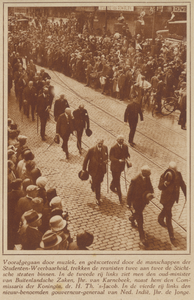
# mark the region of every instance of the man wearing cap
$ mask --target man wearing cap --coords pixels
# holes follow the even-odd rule
[[[131,180],[131,181],[127,195],[127,201],[129,209],[133,206],[134,211],[136,212],[132,212],[132,216],[128,219],[132,222],[132,226],[136,226],[135,221],[137,222],[140,239],[141,243],[146,246],[145,234],[143,228],[143,211],[145,207],[153,197],[153,187],[150,178],[151,172],[150,167],[146,165],[141,168],[141,173]]]
[[[83,141],[81,141],[84,129],[84,128],[89,129],[90,126],[88,113],[86,109],[85,109],[83,104],[79,105],[79,108],[73,111],[74,121],[74,127],[76,131],[77,135],[77,147],[79,151],[80,155],[81,153],[82,147],[81,142]]]
[[[111,191],[118,193],[120,204],[122,201],[122,197],[120,184],[120,180],[121,172],[124,170],[125,166],[125,162],[127,162],[129,166],[128,158],[129,160],[130,156],[130,155],[128,151],[128,147],[125,143],[124,145],[124,137],[123,135],[119,135],[117,138],[117,142],[110,150],[110,156],[111,164],[110,168],[112,172],[112,181],[110,187]]]
[[[70,108],[66,108],[64,113],[60,115],[57,121],[56,128],[56,134],[60,135],[63,140],[62,148],[63,150],[66,154],[66,158],[69,159],[68,145],[68,141],[71,133],[73,133],[73,121]]]
[[[54,106],[54,113],[55,121],[57,122],[59,116],[65,112],[65,109],[69,107],[68,101],[65,99],[65,95],[63,94],[61,94],[59,99],[56,100]]]
[[[45,130],[47,121],[49,117],[50,107],[50,102],[48,94],[48,90],[47,88],[43,88],[43,92],[42,94],[38,96],[37,101],[37,113],[40,118],[41,127],[40,130],[41,137],[44,142],[45,140]]]
[[[182,177],[182,174],[177,170],[177,166],[175,162],[171,161],[167,170],[161,175],[158,187],[162,192],[161,193],[160,203],[164,206],[161,212],[158,217],[158,221],[161,226],[166,227],[167,227],[170,239],[172,242],[174,239],[174,234],[172,224],[172,208],[175,202],[178,203],[180,191],[180,187],[181,188],[184,195],[186,198],[186,185]],[[166,223],[164,222],[164,218],[166,218]]]
[[[141,121],[143,121],[143,116],[140,105],[134,98],[133,101],[129,103],[125,111],[124,118],[124,122],[126,123],[128,122],[129,124],[130,130],[129,137],[129,141],[131,147],[132,145],[132,148],[135,144],[133,141],[137,125],[138,121],[138,113],[140,116]]]
[[[82,171],[86,171],[88,167],[88,171],[92,178],[91,187],[92,191],[94,191],[96,195],[96,202],[99,206],[100,202],[100,195],[101,183],[103,180],[104,176],[107,171],[106,166],[108,162],[108,150],[107,146],[103,145],[104,141],[100,138],[97,142],[96,146],[93,147],[89,149],[84,160],[83,165]]]
[[[21,243],[22,243],[22,249],[25,250],[36,250],[39,246],[42,238],[42,234],[39,230],[38,227],[40,227],[42,223],[41,216],[42,218],[42,214],[40,213],[38,213],[34,210],[32,209],[26,212],[25,211],[24,218],[26,219],[27,225],[26,231],[23,239]]]

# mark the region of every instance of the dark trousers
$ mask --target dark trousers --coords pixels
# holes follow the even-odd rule
[[[77,146],[78,150],[81,150],[81,145],[82,141],[81,141],[83,133],[84,128],[81,128],[77,129]]]
[[[45,117],[41,116],[40,119],[40,127],[41,125],[40,130],[40,134],[42,138],[45,136],[45,132],[47,120],[47,117],[43,116]]]
[[[135,209],[135,213],[133,213],[131,221],[134,222],[136,219],[137,225],[138,223],[138,227],[139,235],[140,239],[144,239],[145,238],[145,234],[143,228],[143,211],[144,207],[140,207],[142,208],[133,208]]]
[[[137,125],[137,123],[131,123],[133,124],[129,124],[130,129],[129,138],[129,143],[133,143],[133,140],[135,133]]]
[[[92,187],[95,192],[96,196],[96,199],[99,200],[100,200],[101,186],[101,182],[102,182],[104,177],[104,173],[101,167],[99,167],[97,172],[95,176],[92,176]]]
[[[180,127],[185,127],[186,121],[186,110],[184,109],[182,109],[181,112],[179,119],[178,125],[179,124],[182,126]]]
[[[71,132],[69,131],[71,130],[67,131],[65,135],[62,137],[63,141],[62,147],[63,151],[67,154],[69,153],[68,150],[68,142]]]
[[[173,236],[172,218],[172,208],[173,204],[169,205],[168,203],[167,205],[163,205],[163,208],[161,212],[158,217],[158,219],[159,223],[163,223],[164,222],[164,218],[166,218],[166,223],[170,238],[171,237]]]
[[[121,192],[120,181],[121,171],[119,172],[113,172],[112,170],[112,177],[111,188],[115,189],[116,187],[119,198],[121,197]]]
[[[35,106],[34,104],[30,104],[28,101],[26,104],[26,114],[28,118],[29,116],[29,112],[31,107],[31,112],[32,120],[34,120],[34,116]]]

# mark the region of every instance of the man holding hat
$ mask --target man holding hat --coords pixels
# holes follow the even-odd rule
[[[137,125],[138,121],[138,113],[140,116],[141,121],[143,121],[143,115],[142,113],[140,104],[136,101],[138,100],[133,99],[133,101],[129,103],[125,111],[124,118],[124,122],[127,123],[128,121],[130,129],[129,138],[129,142],[131,147],[134,147],[135,143],[133,141]]]
[[[120,203],[122,202],[122,197],[120,184],[120,180],[121,172],[124,170],[125,166],[125,162],[127,162],[128,166],[130,166],[128,160],[130,157],[130,155],[128,151],[128,147],[125,143],[124,145],[124,137],[123,135],[119,135],[117,138],[117,142],[110,150],[110,154],[111,166],[110,166],[112,173],[112,181],[110,187],[111,191],[118,193],[118,195]]]
[[[132,205],[135,211],[136,212],[132,212],[132,216],[129,219],[134,227],[136,226],[135,221],[136,220],[138,227],[139,234],[141,243],[146,246],[145,234],[143,228],[143,211],[145,207],[154,196],[153,195],[154,190],[150,179],[151,172],[150,167],[146,165],[141,168],[141,173],[131,180],[131,181],[127,195],[127,202],[130,210]]]
[[[83,165],[82,172],[86,171],[88,165],[88,171],[92,178],[91,187],[92,191],[94,191],[96,195],[96,202],[99,206],[100,202],[100,195],[101,183],[103,180],[104,176],[107,171],[106,166],[108,162],[108,150],[107,146],[103,145],[104,141],[103,139],[99,139],[97,142],[96,146],[93,147],[89,149],[84,160]]]
[[[161,193],[160,203],[164,206],[161,212],[158,217],[158,221],[161,226],[166,227],[167,227],[170,239],[172,241],[174,240],[174,236],[172,224],[172,208],[175,202],[177,202],[178,203],[180,191],[180,187],[181,188],[184,195],[186,198],[186,185],[182,177],[181,173],[177,170],[177,166],[175,162],[171,161],[167,170],[161,175],[160,180],[158,187],[162,192]],[[164,218],[166,218],[166,223],[164,222]]]
[[[89,118],[87,110],[84,108],[84,104],[80,104],[78,109],[77,109],[73,111],[74,121],[74,127],[76,131],[77,135],[77,147],[79,151],[80,155],[82,150],[81,143],[83,141],[81,141],[84,129],[84,128],[89,129],[90,124],[89,122]]]

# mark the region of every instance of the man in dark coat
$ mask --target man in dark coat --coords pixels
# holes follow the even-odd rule
[[[169,164],[169,168],[161,175],[159,184],[158,188],[162,191],[161,195],[160,202],[163,206],[163,208],[161,212],[158,217],[158,221],[161,226],[166,227],[167,227],[171,241],[175,240],[174,239],[174,236],[172,224],[172,208],[175,202],[177,202],[178,204],[180,189],[181,188],[185,197],[186,197],[186,185],[182,177],[181,173],[177,171],[177,167],[175,162],[170,162]],[[164,222],[164,218],[166,218],[166,223]]]
[[[59,99],[56,100],[54,106],[54,113],[55,121],[57,122],[59,116],[64,113],[66,108],[69,107],[68,101],[65,99],[65,95],[63,94],[61,94]]]
[[[135,223],[135,219],[138,225],[138,229],[141,243],[146,246],[145,234],[143,228],[143,211],[145,207],[153,197],[153,187],[150,180],[151,171],[149,167],[144,165],[141,169],[141,173],[131,180],[131,181],[127,195],[127,202],[130,210],[131,208],[132,204],[135,211],[129,219],[131,221],[132,225],[132,226],[136,226]]]
[[[40,132],[41,136],[43,141],[45,141],[45,130],[47,121],[49,117],[50,107],[49,102],[48,89],[46,88],[44,88],[42,94],[38,96],[37,101],[37,113],[40,118],[41,127]]]
[[[125,163],[126,161],[129,167],[129,162],[127,161],[130,157],[130,155],[128,151],[128,147],[125,143],[124,145],[124,137],[121,135],[120,134],[117,138],[117,142],[110,150],[110,154],[111,166],[110,166],[112,173],[112,181],[110,187],[111,191],[118,193],[120,204],[122,201],[122,197],[120,183],[120,179],[121,173],[124,169],[125,167]]]
[[[81,141],[83,133],[84,128],[89,129],[90,124],[89,122],[89,118],[87,110],[85,109],[83,104],[79,105],[79,108],[74,111],[73,110],[74,122],[74,127],[76,131],[77,135],[77,147],[79,151],[80,155],[81,153]]]
[[[129,138],[129,142],[132,147],[136,144],[133,141],[133,140],[135,133],[138,121],[138,113],[140,116],[141,121],[143,121],[143,115],[142,113],[140,104],[135,100],[132,101],[134,102],[129,103],[125,111],[124,117],[124,121],[125,123],[128,121],[130,129]]]
[[[71,112],[70,108],[66,108],[64,113],[60,115],[57,121],[56,129],[56,133],[60,135],[63,140],[62,148],[63,150],[66,154],[66,158],[69,159],[68,145],[68,141],[71,133],[73,133],[73,122],[71,114]]]
[[[84,160],[83,165],[83,172],[86,171],[88,164],[88,171],[92,178],[91,187],[92,191],[94,191],[96,195],[96,202],[99,206],[100,202],[100,195],[101,183],[107,170],[106,171],[106,167],[108,160],[108,147],[103,145],[104,140],[97,140],[97,145],[92,148],[89,149]]]
[[[28,86],[24,88],[23,93],[23,102],[26,102],[26,111],[28,119],[29,117],[29,107],[31,107],[31,111],[32,121],[34,121],[34,114],[36,103],[36,90],[33,86],[33,81],[29,81]]]

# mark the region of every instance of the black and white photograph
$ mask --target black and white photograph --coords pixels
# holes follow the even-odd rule
[[[188,253],[191,247],[190,236],[191,193],[189,189],[191,174],[191,25],[190,4],[183,1],[174,3],[145,2],[84,3],[8,2],[4,4],[3,19],[3,81],[3,113],[4,153],[3,204],[2,208],[4,237],[3,252],[22,254],[24,250],[34,254],[49,250],[62,254],[79,253],[121,254],[150,253]]]

